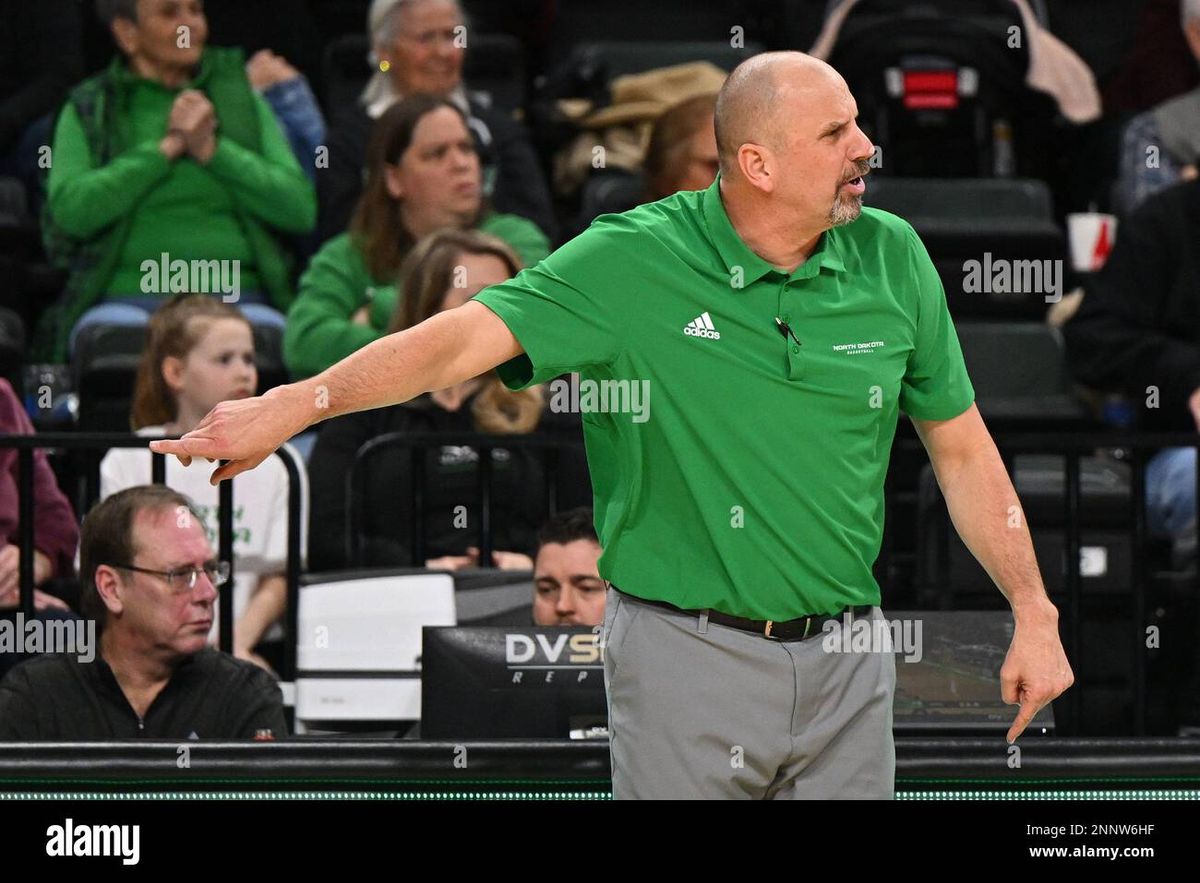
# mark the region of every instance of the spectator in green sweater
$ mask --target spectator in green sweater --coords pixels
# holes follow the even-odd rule
[[[396,281],[403,261],[417,240],[441,229],[476,229],[492,234],[510,245],[526,265],[535,264],[549,253],[549,241],[534,223],[519,216],[494,213],[483,196],[480,162],[463,113],[448,99],[414,94],[389,107],[375,125],[368,153],[368,179],[347,232],[328,241],[315,255],[300,282],[299,293],[288,314],[283,351],[289,369],[297,378],[313,375],[385,334],[397,301]]]
[[[315,226],[316,194],[292,153],[268,104],[251,89],[240,50],[206,47],[207,25],[199,0],[99,0],[97,6],[121,51],[110,66],[72,91],[56,122],[44,229],[48,254],[70,272],[67,291],[42,324],[37,349],[58,361],[66,355],[69,330],[98,321],[141,324],[163,299],[182,292],[219,294],[228,303],[236,302],[250,320],[279,324],[293,296],[288,255],[276,236],[309,232]]]

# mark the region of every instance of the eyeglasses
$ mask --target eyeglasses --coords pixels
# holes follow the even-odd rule
[[[230,576],[231,568],[228,561],[207,561],[203,566],[192,565],[165,571],[152,570],[131,565],[113,564],[108,566],[163,577],[174,591],[179,592],[189,591],[194,588],[199,575],[202,571],[216,588],[227,582]]]

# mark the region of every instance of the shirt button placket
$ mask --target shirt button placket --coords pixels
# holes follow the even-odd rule
[[[796,328],[792,325],[793,313],[787,306],[788,298],[787,279],[781,286],[779,298],[782,310],[781,320],[791,329],[791,333],[785,336],[785,344],[787,348],[788,368],[788,378],[792,380],[802,379],[804,374],[804,362],[801,345],[797,344],[796,340],[802,340]]]

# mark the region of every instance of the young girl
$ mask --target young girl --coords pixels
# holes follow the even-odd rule
[[[132,428],[142,436],[174,436],[189,432],[220,401],[254,396],[258,382],[251,325],[237,309],[209,295],[182,295],[168,302],[153,315],[134,390]],[[283,635],[279,622],[286,608],[286,553],[289,482],[285,466],[272,455],[257,468],[234,479],[234,654],[269,668],[257,649],[264,639],[273,643]],[[214,464],[201,461],[183,468],[175,458],[167,458],[166,484],[190,497],[204,516],[212,550],[217,551],[219,490],[208,482]],[[150,450],[142,448],[111,449],[101,464],[101,498],[129,487],[152,482]],[[301,468],[301,529],[307,522],[307,483]],[[209,640],[216,644],[216,628]]]

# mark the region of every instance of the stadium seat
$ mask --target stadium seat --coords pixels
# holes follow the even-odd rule
[[[6,177],[0,177],[0,226],[15,226],[28,222],[28,214],[26,196],[23,185],[18,179]]]
[[[874,175],[869,178],[869,186],[865,199],[867,203],[891,211],[918,218],[929,224],[948,217],[977,217],[982,225],[1012,224],[1016,221],[1053,221],[1053,208],[1051,194],[1044,182],[1038,180],[989,178],[945,180],[940,178],[914,178]],[[996,230],[988,230],[989,235],[995,235]]]
[[[1044,182],[1018,179],[976,179],[900,178],[870,175],[863,203],[896,214],[910,222],[922,239],[939,272],[951,311],[958,318],[1041,318],[1046,313],[1050,274],[1056,274],[1061,294],[1066,294],[1067,272],[1065,237],[1054,219],[1049,189]],[[1008,262],[1010,284],[998,283],[995,276],[1002,262]]]
[[[956,328],[981,414],[993,430],[1067,431],[1086,426],[1090,421],[1089,413],[1073,392],[1060,331],[1046,324],[1034,322],[958,322]]]
[[[81,431],[128,432],[133,387],[140,356],[146,341],[146,326],[93,325],[83,331],[77,339],[71,361],[73,384],[79,398],[78,426]]]
[[[349,33],[331,40],[324,50],[322,66],[323,72],[323,95],[327,118],[332,121],[342,114],[357,108],[357,99],[372,73],[368,63],[369,40],[362,33]]]
[[[1081,581],[1085,594],[1127,595],[1133,587],[1133,553],[1131,533],[1130,464],[1107,458],[1086,457],[1080,463],[1081,539]],[[919,480],[917,585],[920,602],[945,609],[996,605],[1004,603],[988,574],[967,549],[947,519],[942,495],[931,466],[926,465]],[[1061,455],[1027,454],[1015,456],[1010,473],[1033,537],[1033,543],[1047,591],[1060,596],[1066,590],[1064,521],[1065,463]]]
[[[586,229],[594,219],[603,214],[624,212],[635,207],[642,201],[645,185],[643,175],[616,169],[610,169],[594,173],[586,180],[581,190],[581,203],[580,210],[568,234],[568,239]]]
[[[514,112],[524,107],[527,99],[523,48],[516,38],[506,34],[488,34],[472,32],[468,38],[468,48],[464,62],[463,79],[471,90],[481,92],[489,96],[493,106]]]
[[[1080,718],[1072,719],[1074,702],[1056,702],[1055,716],[1064,734],[1129,732],[1134,725],[1135,645],[1146,638],[1140,625],[1131,630],[1129,618],[1134,592],[1148,590],[1147,577],[1166,550],[1152,540],[1140,570],[1135,570],[1135,554],[1131,526],[1130,464],[1103,457],[1085,457],[1080,462],[1080,608],[1078,612],[1082,650],[1071,647],[1072,613],[1066,582],[1066,545],[1064,511],[1065,471],[1061,455],[1017,455],[1011,467],[1012,478],[1029,526],[1038,565],[1045,587],[1060,613],[1060,624],[1081,697]],[[960,610],[993,609],[1008,611],[1006,600],[951,526],[932,467],[925,465],[919,483],[917,594],[922,607]],[[1176,608],[1169,608],[1172,628],[1178,628]],[[1155,621],[1162,623],[1163,610],[1157,611]],[[1187,583],[1194,595],[1194,575]],[[1150,609],[1159,602],[1145,599]]]
[[[530,509],[509,509],[510,522],[504,524],[496,511],[510,503],[493,467],[487,497],[490,508],[488,521],[473,516],[470,540],[482,549],[507,548],[500,544],[511,529],[530,531],[557,511],[586,503],[590,499],[583,451],[577,428],[565,431],[553,428],[553,421],[547,417],[538,432],[530,436],[508,435],[481,436],[462,432],[385,433],[361,445],[346,476],[345,519],[342,552],[338,559],[358,568],[409,566],[426,561],[431,521],[427,488],[436,478],[426,473],[434,450],[457,447],[472,465],[460,473],[464,484],[464,505],[483,507],[483,476],[477,466],[481,444],[493,445],[492,463],[527,456],[536,459],[545,478]],[[331,568],[319,551],[310,550],[310,561],[322,560],[314,566]],[[327,537],[332,527],[321,525]],[[314,521],[310,539],[318,529]]]
[[[742,26],[744,39],[758,41],[761,37],[756,31],[753,3],[741,0],[718,4],[695,3],[688,0],[660,0],[651,4],[640,0],[613,0],[603,3],[577,2],[559,2],[549,41],[550,52],[549,67],[556,67],[570,55],[574,47],[585,41],[628,42],[653,40],[662,45],[682,41],[715,41],[730,45],[732,26]]]
[[[1010,46],[1010,29],[1023,34],[1022,18],[1010,0],[928,0],[919,4],[898,0],[861,0],[846,16],[828,61],[845,77],[858,103],[863,130],[886,151],[885,173],[905,176],[979,177],[1033,174],[1047,158],[1031,146],[1054,115],[1052,101],[1024,85],[1029,63],[1029,42]]]
[[[38,224],[34,216],[37,207],[32,204],[25,184],[17,178],[0,177],[0,281],[0,308],[6,308],[18,315],[26,329],[33,329],[41,312],[64,287],[65,275],[46,265]]]
[[[728,41],[685,41],[671,42],[649,41],[626,41],[618,42],[589,41],[576,45],[566,60],[564,68],[578,72],[581,76],[598,78],[606,84],[616,77],[690,62],[707,61],[728,72],[745,59],[763,50],[762,44],[751,40],[744,47],[731,47]]]
[[[78,428],[83,431],[123,432],[128,430],[134,380],[146,338],[146,326],[99,325],[87,327],[77,339],[71,362],[74,387],[79,397]],[[260,393],[287,381],[287,374],[282,355],[282,329],[265,326],[254,326],[254,334]]]

